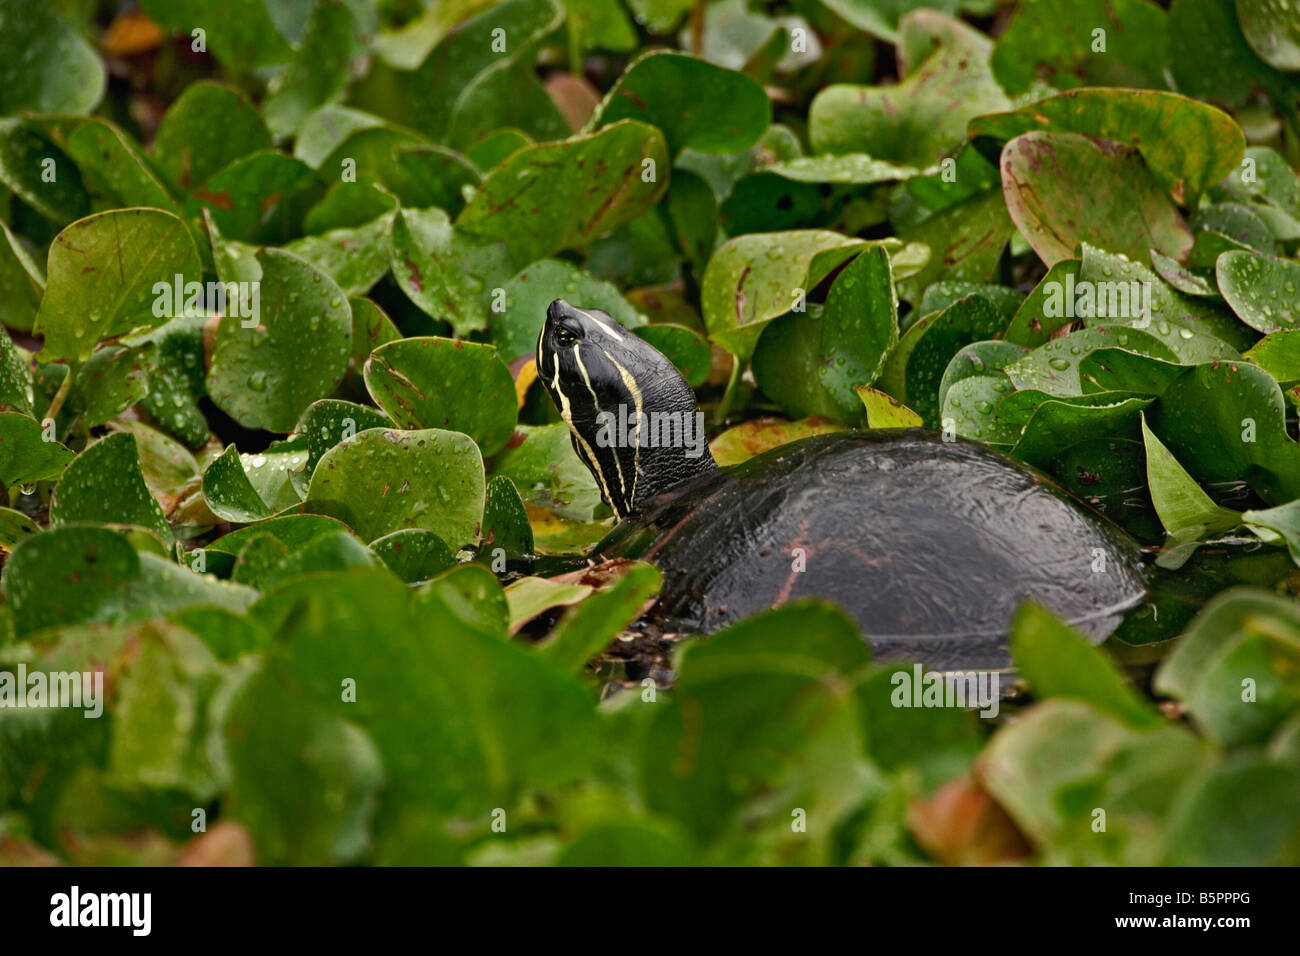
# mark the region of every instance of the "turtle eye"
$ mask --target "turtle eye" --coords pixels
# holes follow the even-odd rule
[[[557,326],[553,333],[554,339],[558,347],[568,347],[578,343],[578,336],[570,330],[562,326]]]

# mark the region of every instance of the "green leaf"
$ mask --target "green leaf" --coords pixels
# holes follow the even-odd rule
[[[492,555],[495,562],[497,549],[510,556],[532,556],[534,549],[533,536],[528,516],[522,498],[511,480],[504,476],[493,476],[487,485],[480,555]]]
[[[1086,242],[1145,262],[1151,247],[1180,260],[1191,249],[1192,237],[1172,201],[1147,168],[1137,149],[1075,133],[1052,133],[1031,131],[1006,142],[1001,160],[1006,205],[1014,222],[1036,253],[1049,267],[1076,254],[1080,242]]]
[[[865,407],[868,427],[872,429],[922,427],[922,418],[909,408],[883,392],[866,386],[859,386],[854,389]]]
[[[869,87],[852,84],[836,84],[823,88],[813,100],[808,112],[809,139],[815,153],[864,153],[874,158],[921,169],[936,164],[964,141],[967,121],[978,115],[1007,109],[1010,105],[989,69],[990,40],[971,28],[943,17],[912,18],[905,25],[899,48],[938,39],[940,46],[894,87]]]
[[[198,25],[204,29],[206,42],[213,54],[225,68],[237,76],[257,68],[284,62],[290,58],[291,48],[272,21],[265,3],[260,0],[142,0],[141,7],[154,22],[174,32],[189,35]]]
[[[1245,148],[1245,136],[1232,117],[1216,108],[1178,94],[1161,90],[1101,89],[1075,89],[1036,101],[1011,112],[977,117],[967,127],[972,140],[987,137],[1003,143],[1029,131],[1078,133],[1135,147],[1165,191],[1195,198],[1238,168]]]
[[[605,649],[625,627],[633,621],[662,584],[662,575],[652,565],[634,564],[608,588],[598,590],[580,604],[566,612],[560,623],[537,649],[539,655],[563,673],[579,672],[589,660]]]
[[[1216,278],[1219,289],[1231,308],[1244,323],[1261,332],[1268,333],[1294,328],[1300,320],[1296,310],[1297,288],[1300,283],[1300,263],[1286,259],[1271,258],[1246,251],[1229,251],[1219,256],[1216,263]]]
[[[57,441],[45,441],[42,425],[27,415],[11,412],[0,413],[0,484],[10,486],[15,484],[57,479],[75,455]]]
[[[52,524],[65,524],[82,521],[138,525],[152,532],[167,546],[171,546],[174,536],[159,505],[144,480],[135,438],[132,434],[119,433],[108,436],[89,446],[68,465],[52,495],[50,518]]]
[[[103,425],[139,402],[147,395],[157,349],[150,345],[135,349],[109,344],[99,349],[76,372],[68,405],[81,411],[83,424],[88,427]]]
[[[763,87],[744,74],[724,69],[698,58],[671,51],[651,51],[632,61],[611,89],[588,124],[593,130],[624,119],[638,120],[662,130],[671,155],[677,155],[684,147],[711,154],[730,154],[745,150],[755,143],[771,124],[771,107]]]
[[[432,317],[449,323],[459,336],[488,327],[492,289],[501,283],[510,268],[507,255],[508,245],[489,239],[479,239],[452,225],[443,210],[400,210],[392,222],[391,249],[392,273],[405,293],[419,308]]]
[[[230,446],[204,470],[202,480],[202,491],[205,502],[215,515],[223,520],[240,523],[250,523],[270,517],[272,512],[250,481],[234,445]]]
[[[649,343],[669,358],[693,388],[698,388],[706,382],[711,369],[712,351],[707,341],[693,329],[673,324],[656,324],[637,327],[634,331],[636,335]]]
[[[900,284],[900,295],[914,302],[929,285],[942,280],[983,283],[990,279],[1014,230],[1000,189],[992,188],[947,207],[917,224],[899,231],[904,242],[921,244],[929,249],[929,259],[915,275]]]
[[[716,436],[710,443],[710,451],[719,466],[724,467],[738,464],[772,449],[809,436],[843,430],[846,426],[820,417],[811,417],[795,421],[772,418],[762,418],[752,419],[730,428]]]
[[[520,491],[526,503],[548,509],[563,517],[578,521],[591,522],[596,516],[597,511],[604,508],[595,479],[573,450],[568,427],[562,423],[538,426],[521,424],[516,431],[519,436],[494,462],[493,475],[509,477]]]
[[[879,379],[879,388],[903,402],[921,416],[927,427],[934,427],[938,424],[940,408],[939,389],[945,371],[951,359],[962,347],[974,342],[992,338],[1002,330],[1006,320],[985,299],[971,294],[943,311],[924,317],[909,328],[887,358]]]
[[[38,0],[6,0],[0,12],[0,114],[9,115],[26,109],[36,113],[88,113],[98,106],[104,94],[106,79],[104,66],[93,47],[49,5]]]
[[[308,21],[305,35],[288,66],[271,81],[263,105],[263,113],[270,131],[279,137],[293,134],[312,110],[341,94],[349,79],[351,61],[364,53],[358,33],[358,29],[348,4],[323,1],[316,4]]]
[[[30,250],[4,223],[0,221],[0,324],[19,331],[30,330],[38,310],[45,287],[45,277],[42,269],[34,259]]]
[[[1028,92],[1037,80],[1061,88],[1090,85],[1124,87],[1162,87],[1166,45],[1166,19],[1163,11],[1144,0],[1026,0],[998,40],[992,59],[993,70],[1002,85],[1012,96]]]
[[[619,121],[596,132],[555,143],[544,143],[518,150],[492,171],[456,220],[457,229],[486,241],[503,243],[519,267],[563,250],[582,248],[594,238],[633,220],[659,201],[667,185],[670,160],[664,138],[658,130],[635,121]]]
[[[1213,770],[1195,782],[1194,789],[1181,801],[1169,824],[1169,862],[1174,865],[1203,866],[1226,866],[1259,865],[1294,866],[1300,858],[1300,821],[1296,809],[1300,804],[1300,772],[1294,767],[1271,763],[1261,756],[1252,756]]]
[[[388,246],[394,216],[390,212],[360,227],[337,229],[318,235],[307,236],[286,244],[283,249],[300,257],[331,277],[348,296],[365,295],[390,270],[391,258]]]
[[[33,121],[9,117],[0,119],[0,182],[45,218],[61,226],[90,212],[90,199],[75,164]],[[50,168],[56,172],[54,182],[44,182]]]
[[[434,533],[420,529],[405,529],[380,537],[371,543],[371,549],[398,578],[407,583],[424,581],[456,566],[456,559],[446,544]]]
[[[13,611],[15,632],[21,636],[44,628],[95,618],[101,604],[119,591],[123,584],[140,574],[140,558],[123,536],[104,528],[89,526],[54,527],[28,538],[13,549],[4,566],[2,582],[6,598]]]
[[[1300,71],[1300,22],[1284,0],[1236,0],[1236,10],[1242,33],[1250,46],[1258,56],[1274,69],[1286,71]]]
[[[139,144],[121,129],[103,120],[93,119],[80,122],[68,131],[63,140],[66,150],[77,164],[85,184],[91,193],[103,203],[114,206],[139,206],[156,207],[175,212],[180,211],[164,182],[149,164]]]
[[[289,432],[310,402],[330,394],[341,381],[349,358],[352,318],[346,298],[336,284],[318,269],[294,255],[277,249],[265,249],[255,255],[260,274],[258,314],[245,319],[229,311],[219,322],[206,381],[208,393],[216,405],[245,427]]]
[[[1206,534],[1230,530],[1242,523],[1242,516],[1237,512],[1218,506],[1187,473],[1165,446],[1150,430],[1144,419],[1142,430],[1147,452],[1147,472],[1149,488],[1153,504],[1167,532],[1179,543],[1188,543],[1198,540]]]
[[[365,364],[365,383],[374,400],[400,428],[436,427],[462,432],[473,438],[485,456],[495,454],[510,440],[517,418],[517,402],[511,373],[492,346],[435,337],[406,338],[379,346]]]
[[[705,271],[700,295],[704,318],[711,339],[741,360],[749,358],[760,332],[771,320],[793,309],[799,299],[864,245],[863,241],[825,230],[798,230],[793,231],[740,236],[729,240],[716,250]]]
[[[422,528],[432,531],[454,548],[477,541],[482,520],[485,486],[482,461],[478,448],[468,436],[446,430],[395,431],[375,427],[358,433],[354,438],[329,450],[314,470],[304,510],[339,518],[367,542],[405,528]]]
[[[179,275],[186,281],[198,279],[201,271],[197,251],[188,230],[178,218],[161,210],[140,208],[103,212],[81,219],[59,233],[50,248],[46,291],[35,325],[45,336],[44,359],[88,360],[97,342],[140,326],[156,326],[161,318],[156,283],[171,286]]]
[[[1139,329],[1122,326],[1103,325],[1079,330],[1050,340],[1006,368],[1006,373],[1018,389],[1037,389],[1056,396],[1069,397],[1082,395],[1086,392],[1080,372],[1080,365],[1097,349],[1116,349],[1171,362],[1177,362],[1175,354],[1157,337]]]
[[[260,864],[324,865],[353,862],[371,845],[370,827],[384,779],[383,759],[370,737],[353,724],[316,706],[301,688],[292,671],[283,665],[270,665],[245,681],[239,688],[223,726],[231,773],[229,809],[231,817],[245,825],[257,843]]]
[[[1014,661],[1021,676],[1027,680],[1038,698],[1067,698],[1078,699],[1135,727],[1156,727],[1163,723],[1162,715],[1138,696],[1111,661],[1089,641],[1069,628],[1046,609],[1036,604],[1028,603],[1021,607],[1011,624],[1010,644]]]
[[[321,191],[315,172],[302,161],[271,150],[264,150],[242,156],[220,170],[192,192],[196,200],[211,216],[223,236],[243,242],[278,242],[299,233],[298,223],[306,207],[312,203]]]
[[[270,136],[258,112],[235,90],[209,81],[200,81],[186,87],[163,115],[153,142],[152,157],[157,166],[178,185],[187,188],[198,186],[236,160],[270,146]]]
[[[361,431],[372,428],[392,426],[392,421],[382,412],[370,407],[336,399],[324,399],[310,404],[293,431],[305,437],[308,451],[307,462],[301,475],[308,483],[317,465],[326,452],[343,441],[349,440]]]

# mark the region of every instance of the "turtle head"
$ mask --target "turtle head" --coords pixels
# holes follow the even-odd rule
[[[574,449],[593,474],[605,500],[620,519],[635,515],[647,499],[685,480],[717,468],[708,448],[701,414],[689,384],[666,356],[601,310],[577,308],[558,298],[550,304],[538,341],[536,361],[538,375],[569,428]]]

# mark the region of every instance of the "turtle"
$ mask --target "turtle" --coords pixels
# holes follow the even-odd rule
[[[664,584],[649,615],[675,631],[709,635],[763,610],[805,597],[830,601],[852,616],[877,659],[905,658],[941,670],[1009,669],[1008,629],[1020,604],[1036,600],[1097,644],[1148,594],[1142,548],[1132,536],[1037,471],[987,446],[922,428],[849,429],[801,438],[729,467],[718,467],[705,441],[703,417],[687,380],[665,355],[604,312],[556,300],[549,304],[536,346],[536,372],[569,429],[573,449],[591,473],[618,522],[590,557],[645,559],[661,569]]]

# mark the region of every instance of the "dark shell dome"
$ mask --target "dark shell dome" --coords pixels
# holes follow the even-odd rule
[[[666,580],[654,613],[669,627],[708,634],[756,612],[800,598],[826,598],[852,614],[878,657],[907,657],[944,669],[1001,669],[1010,665],[1006,631],[1017,606],[1026,599],[1038,600],[1092,639],[1103,640],[1147,592],[1137,543],[1122,530],[1086,508],[1041,475],[989,448],[918,429],[839,432],[805,439],[682,484],[650,501],[637,518],[622,523],[596,548],[601,557],[645,557],[661,568]]]

